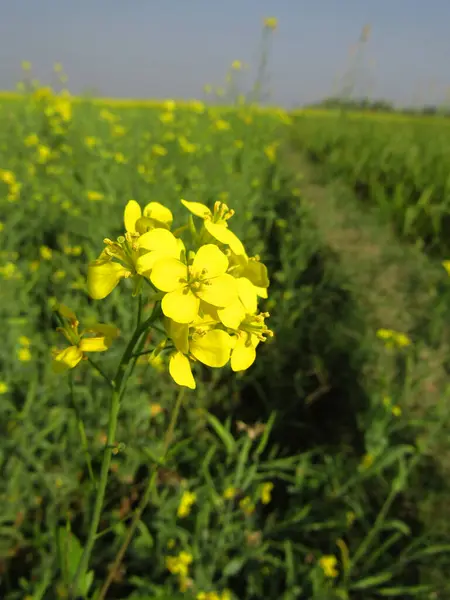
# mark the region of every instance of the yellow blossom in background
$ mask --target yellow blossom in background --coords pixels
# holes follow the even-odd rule
[[[396,405],[395,404],[392,408],[392,415],[396,417],[397,417],[401,416],[402,412],[402,410],[400,406]]]
[[[229,487],[228,487],[224,490],[223,495],[224,499],[231,500],[236,496],[237,492],[236,488],[235,488],[231,486]]]
[[[9,387],[8,384],[3,381],[0,381],[0,395],[4,395],[5,394],[9,391]]]
[[[40,255],[43,260],[51,260],[53,255],[53,253],[51,249],[47,246],[44,245],[40,247]]]
[[[189,567],[193,560],[193,555],[185,551],[181,551],[177,556],[167,556],[165,562],[167,570],[173,574],[179,575],[186,578],[189,572]]]
[[[23,60],[21,64],[21,67],[23,71],[30,71],[32,67],[32,65],[30,61]]]
[[[87,191],[86,196],[87,194],[87,199],[90,201],[98,201],[103,200],[104,196],[104,194],[100,192],[96,191]]]
[[[272,482],[266,482],[268,483],[264,483],[261,487],[260,494],[262,504],[268,504],[271,502],[272,496],[271,498],[271,493],[272,491],[274,486]]]
[[[319,564],[324,573],[326,577],[331,578],[336,578],[339,574],[337,567],[338,562],[336,557],[333,555],[325,555],[320,558]]]
[[[404,348],[408,346],[412,343],[410,338],[406,334],[392,330],[382,328],[377,330],[377,337],[383,341],[386,348],[390,349],[395,348]]]
[[[231,67],[232,69],[237,71],[242,69],[242,62],[239,60],[234,60],[231,65]]]
[[[31,340],[26,336],[20,336],[18,340],[19,344],[25,347],[29,347],[31,344]]]
[[[4,222],[0,221],[0,232],[2,232],[3,231],[5,227]]]
[[[92,148],[99,144],[98,139],[93,136],[88,136],[84,138],[84,139],[85,144],[90,148]]]
[[[246,495],[239,503],[239,505],[241,509],[247,516],[251,516],[254,512],[256,507],[254,503],[250,497]]]
[[[39,143],[39,139],[37,135],[35,134],[29,134],[24,140],[24,142],[25,146],[30,147],[37,146]]]
[[[278,19],[274,17],[265,17],[263,23],[265,28],[269,29],[274,30],[277,28],[278,24]]]
[[[47,146],[41,144],[37,146],[37,160],[40,164],[44,164],[50,159],[51,155],[51,149]]]
[[[446,271],[449,276],[450,276],[450,260],[446,260],[442,262],[442,265]]]
[[[195,493],[186,490],[184,491],[179,504],[177,512],[177,516],[180,518],[185,518],[190,514],[192,506],[196,501],[197,497]]]
[[[17,356],[20,362],[29,362],[32,358],[30,350],[28,347],[21,347],[17,352]]]

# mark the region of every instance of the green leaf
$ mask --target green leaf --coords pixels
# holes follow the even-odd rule
[[[414,595],[421,594],[420,598],[423,598],[423,593],[428,593],[434,591],[434,586],[430,585],[418,585],[416,586],[411,586],[383,588],[377,590],[377,594],[388,597],[394,597],[398,596],[405,597],[405,594]]]
[[[238,558],[236,558],[231,560],[225,567],[223,571],[223,575],[226,577],[230,577],[235,575],[240,572],[246,561],[246,558],[242,557]]]
[[[232,454],[235,450],[236,446],[236,442],[231,434],[220,422],[216,417],[208,412],[206,412],[206,416],[207,420],[210,425],[214,430],[217,435],[222,441],[226,449],[228,454]]]
[[[393,578],[393,573],[382,573],[377,575],[365,578],[351,585],[351,590],[361,590],[373,587],[386,582]]]

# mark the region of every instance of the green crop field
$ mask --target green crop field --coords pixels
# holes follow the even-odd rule
[[[309,111],[297,114],[248,106],[221,109],[200,102],[120,103],[73,98],[41,87],[30,93],[0,98],[0,377],[0,597],[5,600],[107,599],[291,600],[407,598],[446,599],[450,594],[449,428],[450,280],[448,276],[450,183],[449,127],[444,120],[366,117]]]

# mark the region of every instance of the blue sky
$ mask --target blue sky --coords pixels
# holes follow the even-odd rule
[[[21,60],[31,60],[35,78],[47,84],[52,82],[52,65],[59,60],[68,74],[70,91],[75,94],[94,87],[101,95],[123,97],[202,97],[203,84],[221,85],[231,61],[239,59],[255,67],[259,53],[262,19],[266,16],[277,16],[279,26],[272,39],[269,67],[272,102],[288,106],[310,102],[332,94],[350,64],[349,50],[356,42],[364,25],[370,23],[373,30],[358,68],[358,88],[373,97],[387,97],[402,105],[442,101],[450,84],[450,0],[270,0],[57,0],[0,0],[0,89],[13,89],[20,75]]]

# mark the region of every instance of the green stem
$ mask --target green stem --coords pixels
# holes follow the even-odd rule
[[[131,541],[145,509],[149,501],[154,485],[156,479],[157,471],[156,465],[153,466],[145,492],[134,514],[126,535],[121,547],[118,552],[108,576],[96,600],[104,600],[107,592],[119,568],[128,547]],[[175,406],[171,416],[171,420],[165,435],[163,451],[163,460],[165,460],[173,435],[184,395],[184,388],[181,388],[178,394]]]
[[[138,324],[125,350],[118,367],[113,383],[113,391],[110,406],[107,436],[95,500],[93,513],[86,542],[72,585],[72,593],[75,597],[79,592],[79,582],[84,581],[95,542],[105,495],[112,455],[111,449],[114,445],[120,407],[120,400],[128,380],[126,376],[129,364],[132,359],[135,347],[142,335],[159,315],[159,303],[155,302],[152,313],[148,319],[142,323]]]

